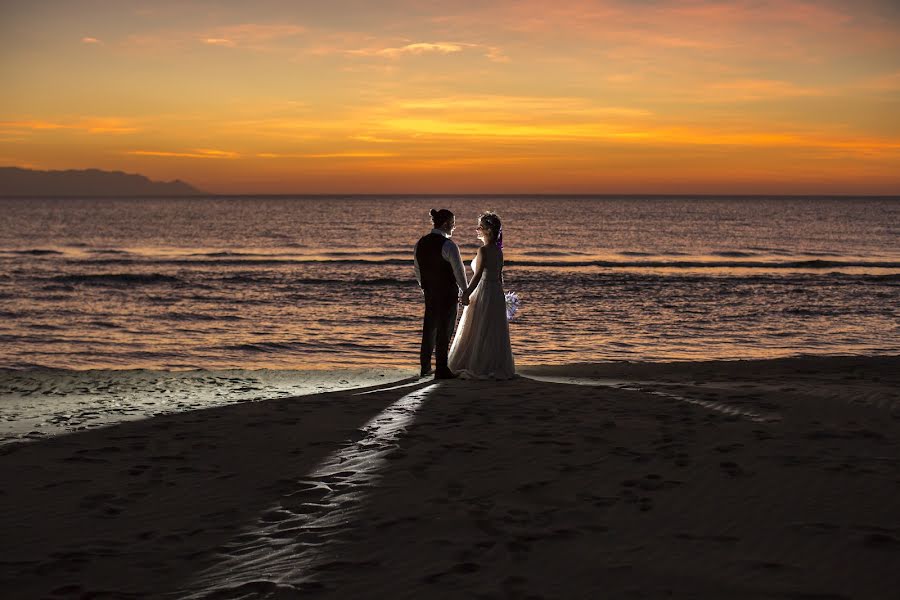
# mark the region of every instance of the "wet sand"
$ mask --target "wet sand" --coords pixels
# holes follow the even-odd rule
[[[396,372],[353,377],[325,373],[316,385],[340,385],[328,391],[296,396],[262,388],[240,398],[204,408],[202,400],[155,416],[135,415],[95,427],[47,425],[42,435],[9,440],[0,449],[0,578],[5,598],[206,598],[383,597],[402,598],[890,598],[900,585],[900,519],[895,506],[900,487],[900,358],[810,358],[736,362],[578,365],[522,369],[522,378],[507,382],[421,380]],[[133,397],[157,403],[167,391],[203,399],[232,384],[195,371],[191,381],[155,374],[163,389],[138,389]],[[98,396],[116,375],[85,372],[77,385]],[[46,372],[40,389],[62,390],[59,372]],[[41,419],[37,402],[31,416]]]

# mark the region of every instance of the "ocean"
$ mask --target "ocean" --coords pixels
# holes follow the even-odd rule
[[[457,216],[456,240],[467,264],[478,246],[474,231],[479,212],[496,210],[504,222],[506,289],[519,293],[522,308],[511,326],[513,349],[520,366],[620,360],[649,361],[768,358],[804,355],[900,355],[900,198],[808,197],[364,196],[264,197],[0,199],[0,368],[307,369],[376,366],[417,368],[422,306],[412,267],[412,247],[430,229],[429,208],[450,208]]]

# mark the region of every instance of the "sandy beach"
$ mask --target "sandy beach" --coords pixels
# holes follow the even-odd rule
[[[421,380],[399,371],[297,374],[246,372],[241,377],[195,371],[182,374],[48,371],[2,374],[5,443],[0,448],[0,588],[6,598],[710,598],[874,599],[895,597],[900,580],[900,519],[895,506],[900,487],[900,357],[877,358],[813,358],[701,363],[619,363],[522,368],[520,378],[509,382]],[[60,396],[47,405],[51,389]]]

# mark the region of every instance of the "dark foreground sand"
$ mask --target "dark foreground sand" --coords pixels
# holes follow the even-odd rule
[[[278,397],[129,421],[0,447],[0,590],[2,598],[628,598],[791,599],[896,598],[900,592],[900,358],[811,358],[754,362],[583,365],[526,369],[523,378],[504,383],[407,381],[296,397]]]

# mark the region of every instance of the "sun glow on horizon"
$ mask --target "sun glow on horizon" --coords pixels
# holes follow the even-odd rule
[[[216,193],[481,193],[900,193],[900,8],[888,0],[867,0],[851,5],[835,1],[580,0],[555,6],[506,0],[445,8],[409,0],[392,0],[375,6],[346,0],[319,6],[264,0],[247,9],[242,3],[126,3],[102,10],[91,1],[3,7],[1,70],[9,91],[0,98],[0,164],[48,169],[93,168],[138,172],[159,180],[180,179]]]

